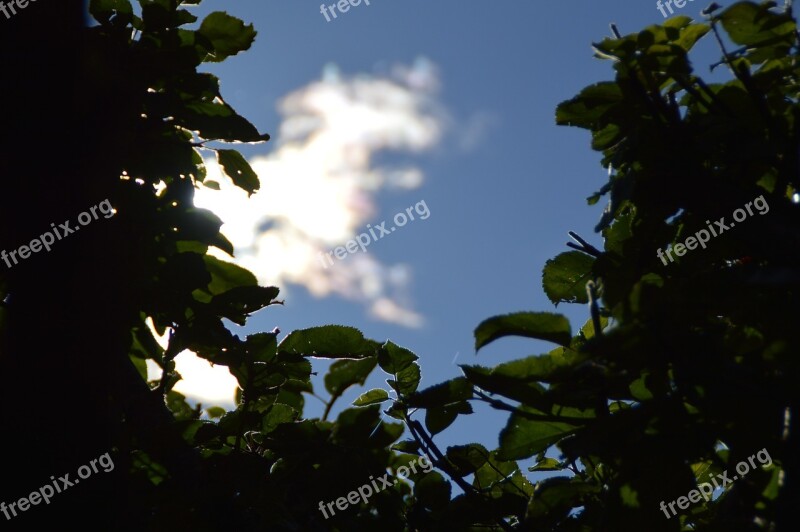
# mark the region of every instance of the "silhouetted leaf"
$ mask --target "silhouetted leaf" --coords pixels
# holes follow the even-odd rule
[[[519,336],[550,341],[565,346],[569,345],[571,338],[571,330],[568,320],[562,315],[544,312],[519,312],[512,314],[493,317],[482,322],[475,330],[475,348],[478,350],[497,339],[506,336]]]
[[[362,407],[380,403],[390,399],[388,392],[382,389],[373,389],[360,395],[353,403],[354,406]]]

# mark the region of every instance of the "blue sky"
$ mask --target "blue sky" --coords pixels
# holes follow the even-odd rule
[[[600,248],[602,239],[592,232],[603,204],[588,208],[585,199],[605,182],[606,174],[584,131],[554,125],[555,107],[586,85],[614,76],[609,62],[594,59],[590,44],[608,35],[611,21],[625,34],[664,20],[652,1],[492,2],[371,0],[326,23],[318,2],[303,0],[205,0],[196,13],[224,10],[254,24],[259,33],[253,49],[209,69],[221,78],[223,98],[274,140],[262,145],[240,147],[262,178],[262,190],[246,201],[222,182],[222,192],[200,191],[197,203],[217,211],[226,223],[223,229],[240,251],[236,257],[264,282],[277,283],[287,304],[256,313],[239,335],[280,327],[283,332],[330,323],[356,326],[372,339],[393,341],[418,353],[425,387],[460,375],[458,363],[491,365],[550,350],[544,342],[501,340],[475,355],[472,332],[479,322],[493,315],[522,310],[554,311],[541,289],[541,270],[546,260],[565,250],[568,231],[573,229]],[[317,255],[388,219],[423,200],[431,216],[416,220],[327,268],[321,268]],[[508,415],[478,408],[475,415],[465,416],[436,439],[444,446],[475,441],[493,448]],[[202,394],[216,385],[185,367],[186,392]],[[582,305],[559,306],[578,329],[589,316]],[[701,45],[701,74],[712,57],[709,39]],[[697,17],[704,4],[689,2],[679,13]],[[306,416],[321,415],[323,405],[309,397]],[[364,390],[351,390],[338,405],[345,406]],[[366,386],[388,388],[379,374]],[[322,376],[327,363],[314,364]],[[316,392],[326,395],[319,378]]]

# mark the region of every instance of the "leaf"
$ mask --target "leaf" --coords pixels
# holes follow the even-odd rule
[[[392,450],[404,453],[408,453],[417,454],[420,448],[420,445],[417,441],[413,440],[404,440],[391,446],[391,450]]]
[[[427,428],[432,435],[442,432],[455,421],[459,414],[472,414],[473,412],[471,405],[465,401],[445,406],[429,408],[426,410],[425,423]]]
[[[291,353],[324,358],[361,359],[375,355],[379,345],[374,341],[365,339],[363,335],[359,330],[352,327],[333,325],[327,325],[295,331],[289,334],[278,346],[279,352]]]
[[[89,7],[89,11],[96,20],[102,24],[109,22],[110,18],[116,14],[133,15],[132,7],[129,0],[90,0]]]
[[[486,461],[476,472],[473,480],[473,484],[476,488],[490,492],[491,496],[495,498],[502,495],[502,484],[507,484],[519,472],[519,468],[516,462],[512,461],[507,461],[499,459],[497,451],[492,451],[488,456]],[[496,490],[491,488],[493,487],[500,488]]]
[[[632,238],[631,224],[634,218],[632,214],[619,215],[612,225],[603,229],[602,232],[604,239],[605,249],[620,255],[624,255],[624,246],[626,241]]]
[[[266,434],[272,432],[280,425],[286,423],[292,423],[298,419],[298,413],[295,409],[288,405],[279,403],[274,403],[269,409],[262,419],[262,432]]]
[[[515,460],[524,459],[546,450],[551,446],[577,430],[574,425],[558,422],[533,421],[515,413],[511,415],[506,426],[500,433],[500,446],[498,450],[498,458],[502,460]]]
[[[601,487],[576,479],[570,479],[566,477],[555,477],[544,480],[537,485],[534,497],[530,499],[527,514],[531,519],[544,518],[559,514],[567,514],[571,509],[582,506],[584,498],[588,495],[598,493]]]
[[[592,267],[594,263],[594,259],[584,253],[577,251],[570,251],[561,254],[546,262],[543,272],[543,289],[550,300],[555,304],[562,302],[571,303],[587,303],[586,283],[592,278]]]
[[[222,225],[222,220],[215,214],[209,210],[197,208],[190,208],[179,213],[175,213],[174,218],[174,225],[177,229],[176,234],[179,240],[188,241],[197,241],[207,243],[211,243],[219,234],[219,230]]]
[[[783,40],[786,47],[790,46],[795,26],[790,15],[771,13],[765,5],[760,6],[750,2],[738,2],[727,9],[719,16],[720,20],[731,40],[737,44],[751,46],[757,46],[772,43]]]
[[[264,333],[257,333],[252,335],[248,335],[245,342],[245,346],[248,356],[248,360],[258,362],[271,362],[275,359],[277,352],[277,334],[274,332],[268,332]],[[279,363],[285,364],[287,361],[279,361]],[[297,375],[288,375],[291,377],[297,377]]]
[[[545,388],[533,379],[511,375],[495,374],[495,370],[475,365],[461,365],[460,367],[468,379],[476,386],[488,392],[500,394],[504,396],[547,411],[551,408],[552,402],[545,397]]]
[[[568,346],[572,337],[569,321],[562,315],[544,312],[519,312],[511,314],[489,318],[480,324],[476,329],[474,333],[476,341],[476,351],[499,338],[507,336],[519,336],[550,341],[563,346]]]
[[[212,280],[208,285],[208,292],[214,295],[223,294],[235,288],[243,286],[256,286],[257,282],[256,278],[250,271],[232,263],[226,262],[209,255],[204,255],[203,258],[207,270],[211,275]]]
[[[130,350],[130,354],[135,357],[157,360],[161,360],[164,350],[155,339],[151,330],[145,323],[139,321],[138,325],[132,328],[132,340]]]
[[[574,98],[559,104],[556,114],[556,124],[580,127],[588,129],[596,129],[602,117],[615,105],[619,105],[622,101],[622,93],[618,84],[614,82],[603,82],[586,87]]]
[[[338,397],[349,387],[356,384],[363,385],[367,378],[377,365],[377,357],[370,357],[359,360],[338,360],[331,365],[324,379],[326,389],[333,397]]]
[[[414,484],[414,492],[415,496],[424,507],[433,510],[440,509],[446,506],[450,500],[451,492],[451,486],[439,472],[431,471]]]
[[[694,24],[682,29],[680,37],[676,42],[679,45],[686,51],[690,51],[699,40],[711,30],[709,26],[705,24]]]
[[[229,149],[216,149],[218,162],[222,167],[226,175],[230,177],[235,185],[244,190],[250,195],[254,192],[259,189],[260,183],[257,175],[247,161],[238,151]]]
[[[559,471],[563,469],[563,467],[560,461],[553,458],[545,458],[539,461],[538,461],[536,465],[528,468],[528,471],[532,472],[539,471]]]
[[[647,375],[644,375],[630,383],[629,388],[632,397],[638,401],[645,401],[653,399],[654,395],[652,393],[647,387]]]
[[[141,358],[131,355],[129,358],[139,374],[142,378],[142,380],[147,381],[147,364],[145,359]]]
[[[175,123],[191,131],[196,131],[201,138],[208,140],[220,140],[230,142],[259,142],[269,140],[270,136],[266,134],[260,134],[256,128],[247,120],[239,115],[227,104],[219,100],[209,102],[205,101],[197,101],[188,103],[181,107],[175,114]]]
[[[398,394],[402,398],[416,391],[421,378],[420,368],[416,363],[412,363],[395,374],[396,379],[388,379],[387,382]]]
[[[383,389],[372,389],[358,397],[353,403],[354,406],[361,407],[381,403],[390,399],[390,397],[387,391]]]
[[[445,406],[453,403],[460,402],[472,399],[473,395],[472,385],[465,377],[458,377],[418,392],[406,398],[406,404],[411,407],[429,408]]]
[[[216,295],[211,299],[210,304],[220,316],[223,316],[238,324],[243,326],[251,313],[270,305],[280,303],[274,300],[280,291],[277,287],[250,286],[235,287],[221,294]]]
[[[557,348],[549,353],[541,355],[534,355],[524,358],[500,364],[491,369],[490,375],[523,381],[531,383],[536,382],[549,382],[560,381],[559,376],[565,375],[567,370],[584,360],[585,356],[582,356],[571,350],[562,348]]]
[[[359,408],[349,408],[342,411],[337,418],[337,425],[334,430],[335,443],[349,447],[383,450],[395,442],[402,436],[405,426],[401,423],[391,423],[381,417],[381,410],[378,404]]]
[[[208,416],[212,419],[216,419],[220,418],[228,412],[223,408],[218,406],[214,406],[206,409]]]
[[[162,465],[151,458],[146,452],[138,450],[133,450],[131,454],[131,468],[142,472],[146,475],[148,479],[153,485],[157,486],[170,476],[168,470]]]
[[[409,366],[419,358],[409,350],[396,345],[390,341],[385,342],[378,351],[378,362],[381,368],[386,372],[390,374],[396,374]]]
[[[166,402],[167,406],[174,416],[176,420],[191,420],[196,419],[197,413],[186,401],[185,396],[173,390],[167,393]]]
[[[213,46],[214,52],[208,60],[215,62],[221,61],[228,57],[249,49],[255,39],[256,33],[252,24],[245,25],[243,21],[224,12],[218,11],[208,15],[203,21],[198,32],[209,40]]]
[[[486,463],[489,458],[489,452],[483,445],[476,443],[447,447],[446,458],[457,468],[457,472],[462,476],[466,476],[473,473],[479,469]]]
[[[206,256],[188,252],[173,255],[164,263],[158,273],[159,284],[162,289],[172,294],[189,292],[207,287],[213,279],[208,270]]]

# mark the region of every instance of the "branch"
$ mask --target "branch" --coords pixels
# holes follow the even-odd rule
[[[491,397],[487,395],[478,389],[474,389],[474,393],[485,402],[496,409],[510,412],[534,421],[551,422],[561,422],[576,425],[586,425],[592,422],[590,418],[577,418],[543,414],[536,414],[522,410],[517,407]]]
[[[423,449],[427,449],[429,456],[433,455],[434,464],[450,476],[455,483],[463,490],[465,494],[471,493],[485,499],[484,495],[473,486],[469,484],[460,476],[454,473],[446,459],[442,453],[418,421],[409,419],[407,416],[405,420],[413,437],[416,441]],[[507,532],[515,530],[501,517],[497,517],[496,521],[501,528]]]
[[[598,303],[597,284],[593,281],[588,281],[586,285],[587,296],[589,300],[590,312],[594,330],[595,336],[599,337],[603,336],[602,324],[601,323]]]
[[[574,239],[578,244],[571,242],[566,243],[567,246],[590,255],[596,258],[600,257],[603,253],[599,250],[590,244],[576,233],[573,231],[569,231],[568,233],[570,237]]]

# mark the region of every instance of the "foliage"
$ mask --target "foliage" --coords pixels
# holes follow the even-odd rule
[[[211,150],[232,182],[250,194],[259,190],[258,177],[239,153],[218,144],[269,139],[223,101],[217,77],[197,70],[203,63],[220,61],[249,49],[257,35],[253,27],[219,11],[198,22],[189,9],[201,1],[142,0],[136,11],[127,0],[91,0],[89,9],[98,24],[85,30],[98,85],[116,86],[125,98],[110,122],[118,135],[104,173],[113,183],[116,231],[132,228],[130,299],[124,319],[123,352],[108,352],[122,366],[112,378],[113,454],[126,475],[127,496],[116,504],[118,530],[668,530],[785,530],[792,522],[787,501],[797,497],[796,424],[798,417],[798,341],[790,331],[800,316],[792,300],[798,287],[798,147],[800,139],[796,24],[790,9],[744,2],[709,13],[706,23],[679,16],[631,35],[616,35],[595,45],[597,56],[614,61],[615,80],[594,84],[557,108],[557,122],[588,129],[610,179],[588,202],[610,199],[596,230],[605,238],[602,251],[583,241],[544,265],[543,287],[553,303],[589,303],[590,319],[574,336],[566,317],[548,312],[519,312],[487,319],[475,329],[476,350],[509,335],[554,342],[552,351],[491,367],[462,365],[463,375],[420,391],[418,355],[394,343],[369,340],[354,328],[329,325],[292,332],[280,341],[277,329],[240,338],[225,329],[224,319],[243,325],[252,312],[280,303],[276,287],[259,287],[251,272],[207,253],[212,246],[233,255],[216,215],[193,206],[193,190],[206,181],[202,153]],[[236,410],[192,408],[176,391],[175,355],[187,349],[230,370],[241,389]],[[770,212],[712,240],[706,248],[664,266],[654,253],[759,196],[766,197]],[[475,442],[440,450],[432,437],[472,411],[474,401],[511,413],[493,451]],[[658,506],[688,493],[710,473],[728,470],[763,447],[775,463],[734,483],[713,501],[702,501],[668,520]],[[707,85],[693,71],[687,54],[709,32],[717,37],[733,80]],[[317,504],[335,500],[389,471],[391,486],[325,520]],[[304,417],[304,394],[312,394],[313,360],[334,359],[323,382],[329,395],[322,419]],[[368,390],[330,420],[334,404],[351,386],[362,386],[377,367],[387,375],[388,388]],[[424,452],[437,470],[413,472],[405,479],[397,472]],[[164,371],[161,379],[141,388],[143,360],[152,360]],[[20,279],[0,279],[2,293],[14,294]],[[171,331],[166,350],[156,342],[148,323],[160,334]],[[526,466],[548,477],[533,484],[520,468]],[[0,332],[16,306],[0,306]],[[724,35],[740,48],[725,50]]]

